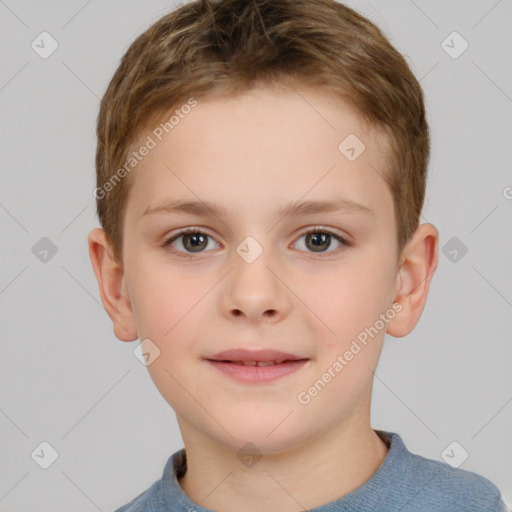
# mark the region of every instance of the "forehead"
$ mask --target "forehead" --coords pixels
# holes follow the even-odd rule
[[[383,177],[386,171],[385,143],[381,133],[370,128],[356,109],[343,98],[309,88],[278,90],[260,87],[239,95],[198,100],[195,108],[183,110],[172,125],[164,125],[179,106],[141,136],[141,141],[152,139],[154,146],[133,171],[128,210],[140,217],[148,207],[168,199],[182,198],[211,200],[225,205],[228,211],[248,211],[259,204],[262,209],[272,205],[278,206],[301,198],[320,199],[342,195],[351,201],[363,204],[373,204],[373,208],[392,206],[392,198]]]

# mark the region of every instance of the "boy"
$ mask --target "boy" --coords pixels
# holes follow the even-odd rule
[[[118,511],[321,511],[505,511],[498,489],[485,477],[410,453],[397,433],[373,430],[369,422],[372,385],[385,333],[401,338],[411,332],[422,313],[437,260],[438,232],[432,224],[420,224],[429,154],[429,136],[421,88],[404,60],[373,24],[350,9],[331,0],[209,0],[190,2],[159,20],[130,46],[104,95],[98,120],[97,185],[95,192],[101,226],[89,234],[89,249],[102,300],[120,340],[139,339],[152,380],[175,412],[186,448],[169,457],[161,480]]]

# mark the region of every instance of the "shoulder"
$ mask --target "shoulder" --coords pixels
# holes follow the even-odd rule
[[[459,468],[455,468],[446,463],[428,458],[409,452],[397,434],[393,434],[393,442],[398,442],[403,466],[402,468],[401,483],[409,491],[410,505],[409,510],[449,510],[453,512],[475,512],[479,511],[498,512],[508,512],[498,489],[491,481],[476,473]]]
[[[157,502],[161,499],[158,497],[162,496],[161,481],[159,480],[150,487],[127,504],[115,510],[115,512],[147,512],[151,511],[157,512],[161,510],[166,510],[163,508],[157,508]]]
[[[168,512],[170,503],[179,506],[181,501],[180,496],[182,493],[177,482],[176,477],[181,475],[185,469],[186,459],[184,449],[178,451],[168,458],[161,479],[157,481],[145,491],[140,494],[127,504],[117,509],[115,512]]]
[[[500,492],[494,484],[483,476],[470,471],[459,468],[454,468],[447,464],[415,455],[416,463],[411,469],[411,478],[423,483],[425,489],[418,489],[420,495],[430,496],[429,501],[438,507],[444,507],[451,506],[450,510],[467,512],[478,511],[507,511],[504,507],[500,507],[502,500]]]

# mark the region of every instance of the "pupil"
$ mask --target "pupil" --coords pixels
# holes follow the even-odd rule
[[[330,235],[326,233],[314,233],[307,235],[307,244],[309,248],[316,252],[320,252],[330,246]],[[193,252],[198,252],[198,250],[204,249],[206,242],[206,237],[198,232],[194,234],[187,234],[184,238],[185,242],[184,244],[187,249]],[[308,245],[312,242],[312,246]]]
[[[312,234],[308,234],[307,238],[307,242],[311,241],[313,244],[312,250],[316,252],[321,252],[317,248],[324,249],[328,248],[330,244],[329,239],[330,235],[325,233],[316,233]]]
[[[194,234],[189,234],[185,235],[184,242],[185,247],[189,250],[196,251],[197,253],[197,249],[201,249],[205,247],[206,237],[198,232]],[[191,244],[186,243],[190,240]]]

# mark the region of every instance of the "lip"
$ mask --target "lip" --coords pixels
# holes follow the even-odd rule
[[[305,357],[278,351],[271,349],[254,350],[242,349],[234,349],[221,352],[207,358],[209,361],[254,361],[261,362],[278,361],[282,360],[291,361],[306,359]]]
[[[221,352],[206,359],[207,363],[214,367],[225,375],[239,382],[256,384],[261,383],[268,383],[294,373],[305,366],[311,359],[270,349],[259,350],[236,349]],[[266,366],[261,366],[237,364],[237,362],[253,362],[252,361],[260,362],[283,361],[277,364]]]

